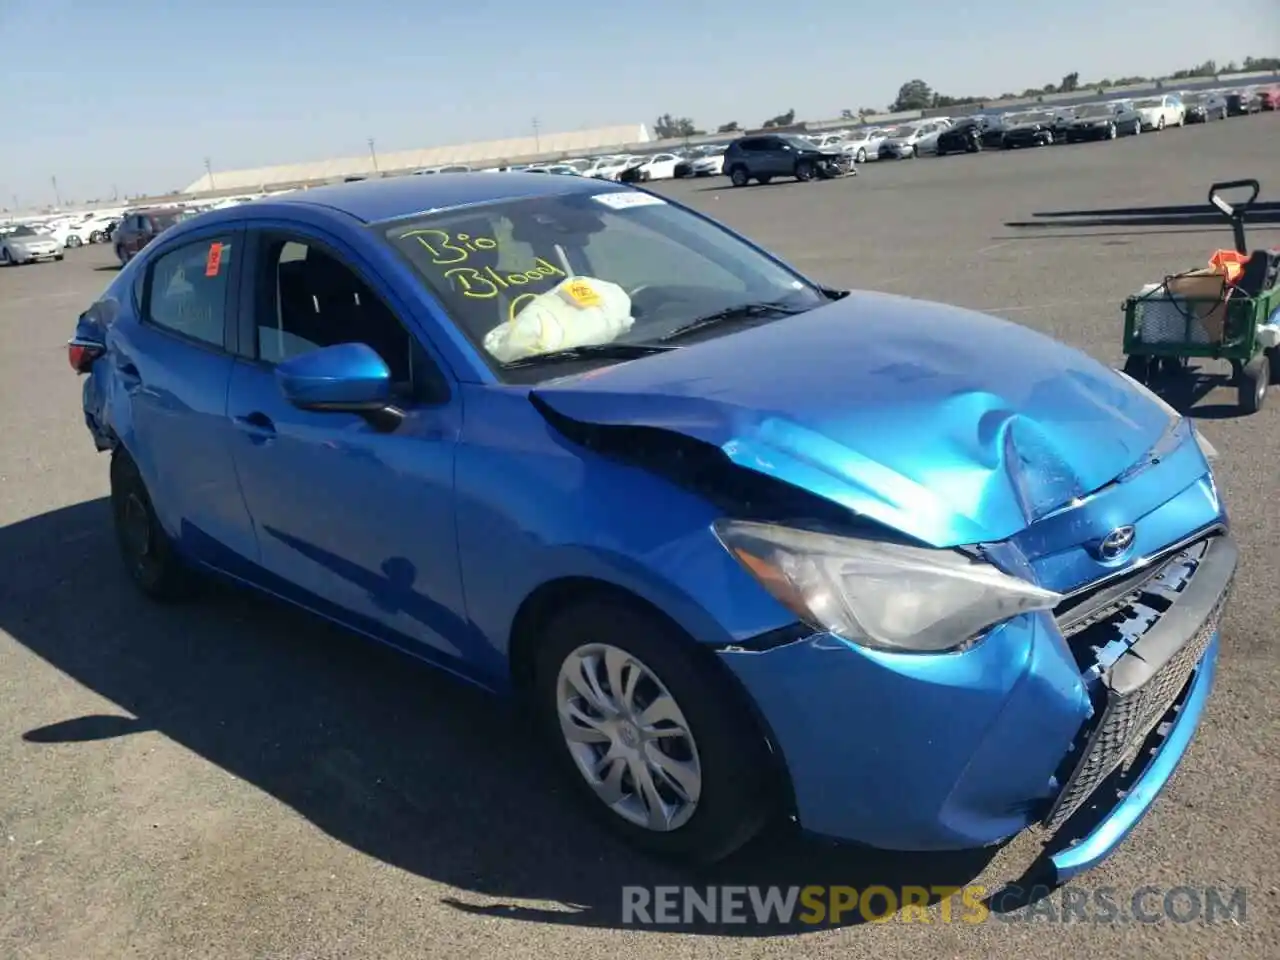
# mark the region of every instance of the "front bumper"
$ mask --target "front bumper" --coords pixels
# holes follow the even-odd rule
[[[1109,136],[1110,125],[1106,123],[1094,125],[1068,127],[1066,134],[1067,140],[1082,140],[1105,139]]]
[[[1053,144],[1055,135],[1048,131],[1037,131],[1039,132],[1014,135],[1006,135],[1003,144],[1006,148],[1031,147]]]
[[[28,249],[10,249],[11,255],[14,262],[20,264],[32,263],[42,261],[55,260],[63,251],[59,248],[36,251]]]
[[[878,153],[879,159],[900,159],[910,156],[914,151],[913,145],[907,144],[882,144],[879,149]]]
[[[720,655],[755,700],[787,767],[800,825],[813,833],[890,850],[951,850],[990,846],[1034,826],[1047,842],[1046,854],[1061,880],[1090,868],[1114,850],[1151,805],[1186,751],[1212,683],[1217,647],[1217,627],[1236,566],[1237,550],[1227,533],[1215,532],[1132,570],[1127,577],[1073,600],[1069,609],[1017,618],[970,650],[940,658],[872,652],[823,633],[764,651],[730,648]]]

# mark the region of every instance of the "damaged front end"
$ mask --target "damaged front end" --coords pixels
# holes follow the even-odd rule
[[[764,548],[721,539],[764,588],[796,615],[795,626],[717,647],[718,656],[750,695],[785,765],[799,823],[812,832],[899,851],[989,846],[1034,825],[1074,843],[1048,853],[1062,878],[1091,866],[1113,849],[1152,802],[1186,747],[1211,680],[1219,619],[1236,558],[1203,444],[1188,423],[1126,383],[1123,376],[1070,353],[1028,356],[994,391],[969,373],[964,331],[933,328],[928,360],[884,340],[861,352],[810,353],[805,385],[754,378],[750,359],[699,357],[697,348],[535,388],[530,400],[555,431],[596,453],[641,467],[705,498],[733,521],[764,532]],[[787,367],[782,329],[797,338],[818,321],[803,316],[725,340],[757,339],[778,370]],[[931,603],[963,633],[952,637],[919,611]],[[877,587],[851,597],[858,576]],[[906,592],[915,598],[906,606],[883,602]]]

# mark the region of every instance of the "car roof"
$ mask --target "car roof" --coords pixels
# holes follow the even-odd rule
[[[505,171],[440,174],[430,177],[408,176],[339,184],[298,191],[266,199],[272,203],[328,207],[367,223],[391,220],[437,210],[485,202],[582,193],[600,193],[633,190],[629,186],[604,183],[597,180],[573,177],[550,177],[533,173]],[[249,215],[256,201],[238,207],[243,215]]]

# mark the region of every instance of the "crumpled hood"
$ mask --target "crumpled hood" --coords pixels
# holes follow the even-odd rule
[[[1142,459],[1170,427],[1167,412],[1108,368],[1085,355],[1015,323],[964,309],[883,294],[857,293],[809,312],[671,351],[537,386],[532,399],[564,417],[589,424],[662,428],[714,445],[736,463],[820,496],[934,546],[1004,540],[1055,509],[1104,486]]]

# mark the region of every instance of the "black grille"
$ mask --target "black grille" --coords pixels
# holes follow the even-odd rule
[[[1099,712],[1082,733],[1083,750],[1072,755],[1077,758],[1061,792],[1043,822],[1050,831],[1059,828],[1118,767],[1131,763],[1154,727],[1182,696],[1217,627],[1229,592],[1225,589],[1198,628],[1143,684],[1122,692],[1106,687],[1104,670]],[[1150,569],[1150,573],[1122,581],[1095,602],[1086,617],[1070,617],[1079,611],[1063,611],[1075,633],[1111,626],[1106,620],[1141,625],[1142,634],[1148,631],[1176,601],[1176,594],[1187,588],[1212,542],[1204,540],[1185,548]],[[1146,615],[1135,612],[1137,604],[1145,607]]]

